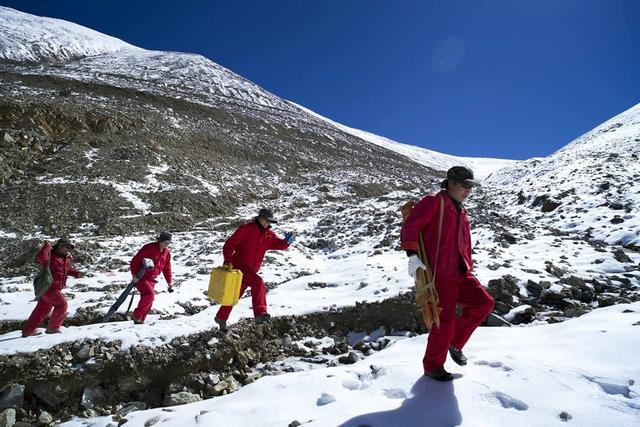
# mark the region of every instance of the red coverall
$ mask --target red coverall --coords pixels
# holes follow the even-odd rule
[[[158,242],[154,242],[144,245],[133,258],[130,264],[131,273],[135,276],[141,267],[144,258],[150,258],[154,264],[154,268],[146,271],[143,277],[136,283],[136,287],[140,293],[140,301],[136,309],[134,310],[133,315],[138,321],[143,322],[151,308],[154,300],[154,287],[159,273],[163,274],[169,286],[172,284],[171,255],[168,247],[161,251]]]
[[[36,255],[36,261],[43,266],[46,266],[51,256],[50,269],[53,279],[50,289],[39,299],[35,308],[26,323],[23,329],[23,334],[31,334],[49,314],[53,308],[47,329],[54,330],[60,328],[66,316],[68,305],[67,301],[62,293],[62,290],[66,284],[68,275],[74,277],[78,277],[79,271],[71,268],[71,255],[61,256],[56,254],[52,254],[52,248],[50,242],[46,242]]]
[[[233,267],[242,271],[243,275],[240,296],[244,294],[247,287],[251,287],[252,306],[255,318],[267,312],[266,291],[264,281],[257,273],[260,268],[267,250],[283,250],[289,247],[286,241],[280,238],[269,228],[263,228],[256,219],[239,227],[225,243],[223,247],[224,264],[232,263]],[[233,306],[221,306],[215,318],[227,320]]]
[[[487,317],[494,307],[494,301],[471,272],[472,270],[470,226],[466,211],[463,206],[460,211],[446,191],[427,196],[414,207],[401,230],[401,245],[402,249],[418,252],[419,244],[418,236],[421,232],[431,267],[435,261],[439,222],[440,198],[444,199],[444,211],[438,260],[438,265],[434,269],[436,273],[436,286],[442,310],[440,317],[440,327],[431,329],[428,335],[428,342],[423,362],[424,372],[431,372],[443,367],[447,354],[449,345],[462,349],[475,329]],[[464,308],[462,317],[456,318],[456,304],[461,304]]]

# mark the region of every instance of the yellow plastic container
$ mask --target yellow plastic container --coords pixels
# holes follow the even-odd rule
[[[231,269],[221,266],[212,269],[209,283],[208,294],[208,298],[226,306],[234,306],[238,303],[243,275],[241,271],[236,269]]]

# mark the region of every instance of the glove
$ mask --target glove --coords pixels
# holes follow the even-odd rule
[[[415,279],[416,277],[418,267],[419,268],[426,270],[426,266],[425,265],[420,259],[417,255],[413,255],[409,257],[408,264],[408,273],[411,277]]]
[[[286,242],[286,243],[290,245],[291,244],[295,241],[295,237],[293,232],[287,232],[284,237],[284,239]]]

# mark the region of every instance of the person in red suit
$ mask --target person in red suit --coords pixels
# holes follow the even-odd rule
[[[279,238],[271,229],[271,223],[277,223],[271,210],[263,207],[253,221],[243,224],[228,238],[223,247],[224,265],[241,270],[243,274],[240,296],[246,291],[247,287],[251,287],[252,306],[256,323],[262,323],[269,320],[271,316],[267,313],[266,290],[265,284],[261,277],[257,274],[260,268],[266,252],[270,250],[286,250],[294,239],[293,233],[287,233],[284,238]],[[228,318],[233,306],[221,306],[214,319],[222,331],[226,331]]]
[[[453,379],[453,375],[445,370],[444,365],[448,351],[454,361],[460,365],[465,365],[467,360],[462,350],[472,333],[486,318],[494,308],[494,301],[472,273],[473,266],[470,227],[466,209],[462,206],[476,183],[472,171],[466,167],[456,166],[448,170],[446,179],[441,184],[442,189],[439,193],[426,196],[414,207],[401,229],[401,246],[409,255],[408,274],[415,278],[418,268],[427,269],[417,254],[419,250],[419,234],[422,234],[428,259],[436,276],[435,284],[440,304],[440,326],[429,330],[427,347],[423,360],[424,374],[438,381],[449,381]],[[444,210],[439,251],[436,258],[441,199],[444,204]],[[456,305],[461,305],[463,309],[462,315],[456,318]],[[432,265],[437,257],[437,266]]]
[[[61,290],[65,287],[68,276],[79,278],[84,277],[85,273],[71,268],[71,256],[69,252],[74,249],[74,245],[68,240],[61,237],[52,248],[50,241],[45,241],[43,246],[36,255],[36,262],[44,267],[48,266],[52,276],[52,282],[50,287],[38,300],[37,304],[23,328],[22,333],[22,337],[27,337],[41,334],[35,330],[51,312],[50,320],[45,332],[49,334],[60,333],[60,328],[67,314],[68,303]]]
[[[162,272],[168,285],[169,292],[173,292],[172,285],[171,254],[169,248],[172,237],[170,233],[164,231],[159,234],[156,242],[149,243],[143,246],[132,259],[130,266],[133,281],[140,294],[140,301],[133,313],[133,319],[135,324],[143,324],[147,315],[152,307],[154,299],[154,288],[156,283],[156,279]],[[142,267],[144,258],[152,260],[154,267],[146,271],[142,278],[135,276]]]

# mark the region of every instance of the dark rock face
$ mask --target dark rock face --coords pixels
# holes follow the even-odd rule
[[[542,285],[530,279],[527,283],[526,288],[528,292],[532,295],[539,298],[544,288]]]
[[[11,174],[0,181],[0,207],[5,213],[0,220],[0,227],[20,233],[27,232],[36,223],[43,232],[67,234],[78,231],[82,223],[95,223],[97,234],[114,235],[163,229],[186,230],[214,215],[224,215],[259,197],[249,178],[261,170],[261,193],[279,196],[282,181],[301,184],[316,174],[319,183],[332,184],[333,171],[342,176],[335,183],[347,184],[349,193],[357,198],[378,197],[395,189],[395,182],[429,181],[437,178],[437,174],[401,156],[330,127],[298,110],[299,127],[293,128],[281,117],[258,117],[242,111],[209,107],[175,99],[148,96],[122,88],[81,84],[69,80],[42,79],[37,81],[4,72],[1,81],[0,126],[5,143],[0,146],[0,160],[11,165],[22,165],[20,170],[8,168]],[[36,84],[45,92],[55,86],[64,85],[73,88],[74,99],[21,96],[17,98],[10,89],[17,78],[25,85]],[[131,190],[138,202],[123,194],[117,186],[139,183],[144,191]],[[202,181],[221,187],[217,195],[209,191]],[[158,185],[145,184],[153,173]],[[293,162],[287,160],[292,152],[300,153]],[[174,118],[181,121],[180,128],[170,125]],[[96,102],[94,97],[106,97],[109,101]],[[171,104],[171,117],[167,117],[167,103]],[[350,171],[351,179],[345,177],[343,171]]]
[[[0,391],[0,411],[10,408],[19,409],[23,407],[24,403],[24,398],[25,386],[20,384],[6,384]]]
[[[548,195],[542,195],[536,197],[532,203],[532,207],[541,207],[542,212],[546,213],[551,212],[558,208],[562,203],[551,199]]]
[[[490,280],[487,285],[487,292],[493,297],[496,302],[495,310],[500,314],[507,314],[514,306],[514,297],[519,294],[520,289],[517,285],[518,280],[512,276],[508,275],[498,279]]]
[[[526,306],[526,308],[517,312],[512,319],[511,323],[516,325],[526,323],[531,323],[534,318],[535,313],[535,309],[530,306]]]

